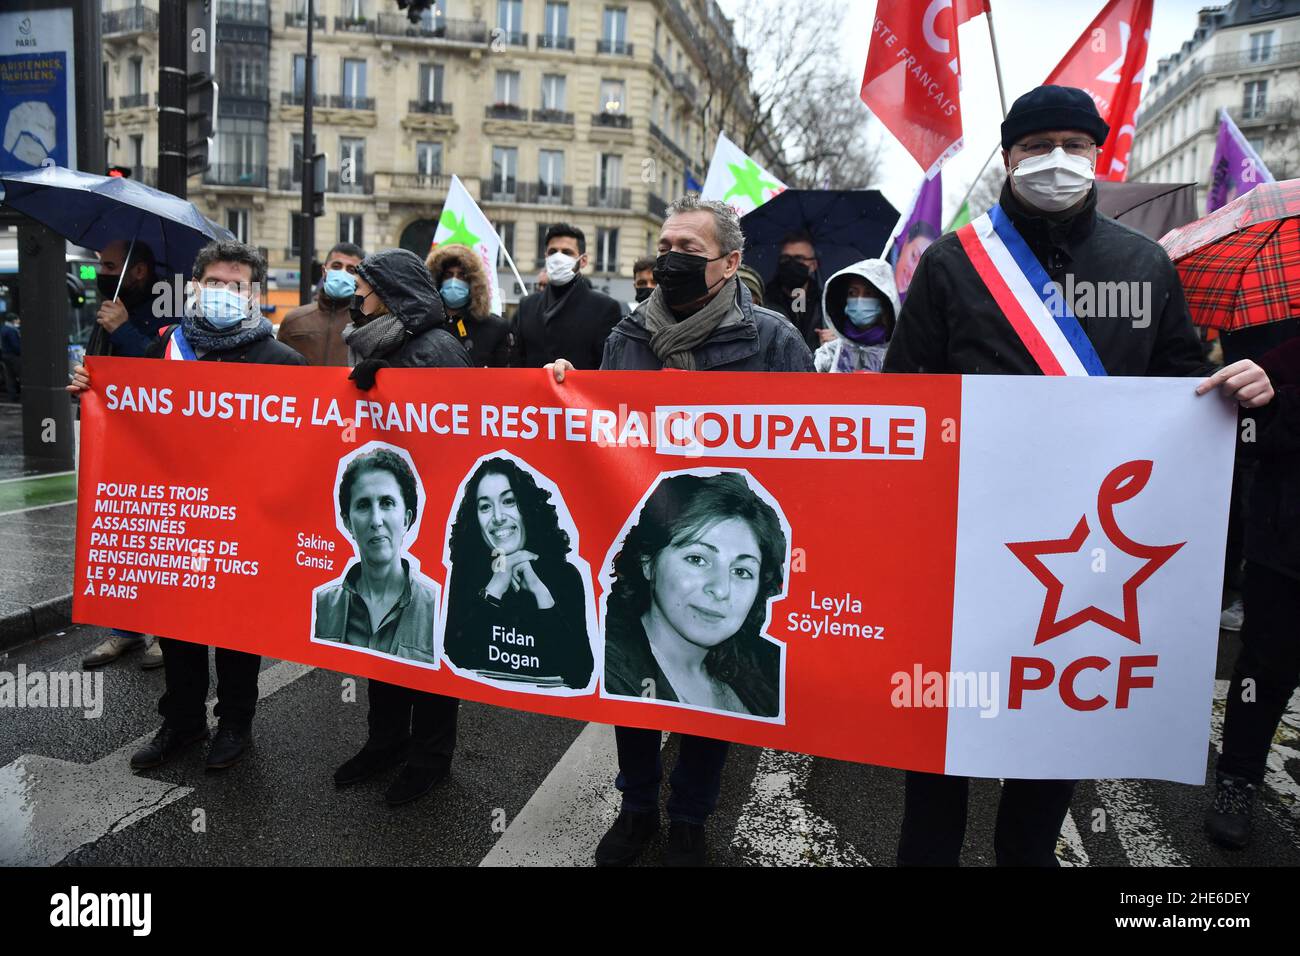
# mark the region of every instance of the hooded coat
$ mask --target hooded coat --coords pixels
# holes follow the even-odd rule
[[[836,334],[836,339],[821,345],[813,355],[817,372],[881,372],[889,338],[893,332],[901,306],[891,266],[884,259],[864,259],[834,274],[827,282],[823,293],[822,308],[828,325]],[[848,285],[857,276],[887,298],[881,319],[885,329],[885,340],[878,344],[870,345],[857,342],[844,332],[846,327],[853,328],[845,313]]]
[[[470,290],[470,297],[467,305],[456,311],[443,303],[449,329],[469,352],[474,367],[506,367],[509,357],[509,325],[503,317],[491,313],[491,288],[488,273],[479,256],[472,249],[460,244],[440,245],[431,251],[426,260],[426,265],[436,287],[440,288],[443,272],[451,264],[460,265]]]
[[[405,340],[384,355],[371,357],[385,359],[392,367],[469,367],[470,355],[447,328],[442,303],[426,265],[416,254],[404,249],[391,249],[372,254],[358,265],[358,275],[372,287],[391,315],[398,318],[406,332]]]

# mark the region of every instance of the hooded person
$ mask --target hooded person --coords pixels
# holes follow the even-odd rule
[[[505,319],[491,312],[491,287],[487,271],[478,255],[471,249],[461,244],[443,244],[432,250],[426,260],[426,265],[440,294],[449,329],[470,354],[474,367],[506,367],[509,359],[509,325]]]
[[[835,273],[827,282],[823,294],[823,313],[836,338],[821,345],[814,354],[814,365],[818,372],[880,372],[901,306],[890,265],[884,259],[864,259]]]
[[[373,387],[376,372],[383,368],[466,367],[470,365],[469,353],[449,330],[441,298],[426,265],[416,254],[404,249],[391,249],[372,254],[357,266],[357,286],[351,309],[351,322],[343,329],[342,336],[348,347],[348,360],[353,369],[350,377],[362,391]]]
[[[303,355],[309,365],[344,367],[348,366],[348,349],[341,332],[350,320],[350,309],[356,288],[356,269],[365,256],[364,250],[352,243],[340,242],[331,249],[326,257],[320,283],[314,301],[291,310],[280,323],[277,338]]]

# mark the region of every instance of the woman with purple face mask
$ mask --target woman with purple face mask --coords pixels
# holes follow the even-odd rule
[[[880,372],[900,307],[891,267],[884,259],[866,259],[840,270],[828,281],[823,293],[823,311],[828,325],[835,333],[835,337],[821,345],[814,356],[814,365],[818,372]]]

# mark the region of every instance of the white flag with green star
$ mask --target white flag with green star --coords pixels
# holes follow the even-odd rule
[[[474,250],[483,263],[490,285],[492,314],[502,315],[502,299],[497,277],[497,265],[500,241],[495,230],[457,176],[453,175],[452,180],[433,240],[432,248],[448,244],[460,244]]]
[[[741,217],[766,202],[786,189],[786,185],[759,165],[724,134],[720,133],[701,194],[701,199],[718,200],[729,203]]]

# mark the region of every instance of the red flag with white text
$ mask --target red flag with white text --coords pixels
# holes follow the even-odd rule
[[[1102,117],[1110,125],[1110,133],[1098,156],[1096,174],[1098,179],[1121,181],[1125,180],[1135,127],[1135,115],[1140,96],[1147,53],[1154,0],[1111,0],[1079,37],[1071,49],[1047,78],[1044,83],[1082,88],[1091,95]]]

